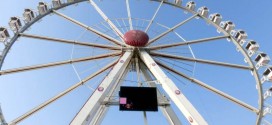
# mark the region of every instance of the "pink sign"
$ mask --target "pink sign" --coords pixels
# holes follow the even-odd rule
[[[127,98],[122,97],[121,96],[119,101],[121,101],[118,103],[123,104],[127,104]]]

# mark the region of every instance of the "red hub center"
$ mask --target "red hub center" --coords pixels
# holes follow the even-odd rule
[[[144,32],[140,30],[131,30],[127,32],[126,32],[124,36],[124,40],[127,45],[138,47],[142,47],[146,45],[147,44],[149,39],[148,35]]]

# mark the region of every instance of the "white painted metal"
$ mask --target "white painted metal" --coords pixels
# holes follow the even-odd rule
[[[209,17],[210,20],[217,25],[219,25],[222,20],[222,16],[218,13],[213,13],[215,14],[210,14]]]
[[[113,31],[115,31],[115,32],[121,39],[122,41],[123,39],[123,34],[122,33],[115,25],[104,13],[97,5],[93,0],[89,0],[91,4],[102,17],[105,21],[109,24]]]
[[[140,74],[139,60],[138,57],[135,57],[135,62],[136,68],[137,78],[138,86],[141,87],[143,86],[143,83],[141,83],[140,78],[141,75]],[[145,125],[148,125],[147,116],[145,111],[143,111],[144,119],[144,121]]]
[[[260,125],[262,120],[262,114],[264,105],[263,94],[263,90],[261,81],[258,73],[258,69],[254,67],[253,59],[252,61],[250,57],[254,54],[250,55],[249,55],[239,43],[237,40],[232,37],[230,37],[230,39],[233,43],[240,51],[245,58],[250,67],[253,67],[252,73],[255,79],[256,85],[258,92],[258,105],[259,111],[256,121],[256,125]],[[208,23],[212,25],[221,32],[225,35],[229,35],[227,36],[231,35],[223,29],[217,24],[208,18],[204,17],[200,15],[204,21],[205,20]],[[192,14],[196,14],[197,13],[193,11],[189,11],[187,8],[180,6],[178,6],[173,3],[169,2],[163,2],[166,4],[179,8],[192,13]],[[160,0],[151,0],[153,1],[160,2]]]
[[[198,85],[204,88],[209,90],[210,91],[214,92],[214,93],[219,95],[239,105],[248,109],[253,112],[258,113],[259,113],[259,110],[252,106],[233,97],[219,90],[217,90],[217,89],[210,86],[199,80],[188,76],[178,71],[171,68],[170,67],[163,64],[157,61],[157,65],[158,64],[164,68],[165,68],[170,71],[174,72],[174,73],[179,75],[192,82],[192,83],[196,83]]]
[[[172,80],[167,77],[167,76],[162,70],[156,63],[152,58],[145,50],[141,50],[140,53],[140,57],[143,61],[145,64],[156,78],[162,85],[162,87],[166,92],[174,103],[176,104],[179,109],[187,119],[190,123],[192,125],[208,125],[208,124],[200,114],[193,106],[189,101],[181,92],[173,82]]]
[[[37,6],[40,16],[41,15],[45,14],[48,10],[48,7],[46,3],[44,2],[39,2],[38,8]]]
[[[185,57],[181,56],[166,54],[155,52],[150,52],[150,55],[155,56],[157,56],[171,59],[186,60],[184,61],[196,62],[206,64],[216,65],[219,66],[223,66],[231,68],[236,68],[241,69],[250,70],[254,69],[252,67],[240,65],[228,63],[220,62],[208,60],[198,59]]]
[[[3,27],[0,27],[0,42],[5,42],[7,39],[8,38],[10,37],[9,33],[7,29]]]
[[[270,57],[266,54],[264,53],[260,53],[256,56],[255,60],[256,64],[256,68],[258,69],[263,66],[267,65],[270,61]]]
[[[204,6],[205,7],[200,7],[197,11],[199,14],[200,15],[204,17],[207,17],[209,12],[209,9],[208,8]]]
[[[149,23],[146,29],[145,28],[145,32],[149,32],[148,31],[156,16],[162,5],[164,1],[162,0],[160,4],[152,18],[149,22]]]
[[[53,11],[54,13],[74,23],[94,33],[98,35],[99,36],[100,36],[105,39],[108,40],[113,43],[117,45],[123,45],[125,44],[121,43],[117,40],[99,31],[84,24],[76,20],[61,13],[54,10]]]
[[[51,41],[65,43],[79,45],[93,47],[102,48],[116,50],[121,50],[121,47],[119,46],[114,46],[101,44],[88,42],[81,42],[74,40],[69,40],[57,38],[47,37],[46,36],[34,35],[22,33],[18,34],[23,37],[26,37],[36,39]]]
[[[132,20],[131,13],[130,9],[129,0],[126,0],[126,4],[127,10],[129,21],[130,30],[133,30]]]
[[[205,42],[209,42],[215,40],[223,39],[225,38],[229,38],[229,36],[216,36],[218,37],[213,37],[201,39],[189,41],[180,42],[171,44],[168,44],[156,46],[149,47],[150,50],[154,50],[168,48],[178,46],[187,45],[200,43]]]
[[[119,73],[121,73],[125,70],[131,59],[133,55],[133,52],[128,51],[124,53],[124,54],[120,59],[119,61],[113,68],[108,75],[102,82],[99,86],[98,88],[88,100],[78,113],[73,120],[72,119],[71,125],[79,125],[84,124],[82,125],[88,124],[86,120],[93,118],[98,109],[102,102],[103,103],[105,97],[107,96],[114,85],[115,81],[117,80],[119,75],[122,75]]]
[[[5,119],[2,111],[1,106],[0,107],[0,125],[8,125]]]
[[[41,69],[42,68],[46,68],[55,66],[59,66],[61,65],[74,63],[93,60],[104,58],[107,57],[116,56],[121,54],[121,52],[116,52],[114,53],[104,54],[102,55],[90,57],[88,57],[76,59],[65,61],[56,62],[52,63],[37,65],[24,67],[12,69],[6,70],[2,70],[0,71],[0,75],[4,75],[12,73],[16,73],[25,71]]]
[[[160,108],[162,112],[167,120],[169,124],[170,125],[181,125],[181,123],[179,119],[174,111],[170,105],[166,105],[164,106],[160,106]],[[140,63],[141,65],[141,69],[143,77],[145,80],[146,81],[152,81],[152,78],[148,72],[149,71],[147,67],[142,63]],[[165,101],[168,102],[169,101],[166,96],[163,96],[161,92],[157,89],[157,93],[158,99],[162,99],[160,100]],[[147,82],[147,84],[151,87],[157,87],[155,83],[156,82]]]
[[[272,110],[271,106],[267,106],[269,107],[265,107],[264,110],[263,114],[264,116],[270,114],[268,115],[272,115]]]
[[[259,101],[262,102],[262,100]],[[260,91],[261,91],[261,90],[260,89]]]
[[[119,92],[119,89],[121,85],[124,81],[124,79],[128,72],[129,68],[127,67],[125,71],[121,73],[120,74],[117,80],[117,81],[111,89],[108,96],[104,99],[104,104],[100,105],[100,106],[97,112],[92,119],[88,119],[91,121],[89,122],[88,120],[89,125],[100,125],[107,112],[109,108],[109,106],[114,105],[111,100],[111,98],[113,98],[116,93]],[[118,104],[119,106],[119,101]]]
[[[35,17],[34,12],[30,9],[25,9],[23,15],[25,23],[31,22]]]
[[[177,6],[181,6],[182,2],[182,0],[174,0],[174,2]]]
[[[146,46],[147,46],[161,38],[174,30],[182,25],[183,25],[193,19],[197,16],[198,16],[198,14],[194,14],[194,15],[183,21],[179,23],[173,27],[166,31],[154,38],[149,41]]]
[[[270,90],[266,90],[268,91],[265,91],[264,95],[264,99],[266,99],[270,97],[272,97],[272,92]]]
[[[245,48],[247,51],[249,56],[252,57],[253,55],[254,54],[258,51],[260,46],[259,45],[258,43],[252,40],[248,42]]]
[[[256,68],[255,67],[253,62],[250,57],[254,54],[249,51],[247,53],[244,49],[235,38],[231,37],[230,38],[230,39],[236,47],[241,51],[238,52],[241,52],[247,61],[250,67],[253,67],[252,72],[253,75],[255,79],[256,85],[258,91],[258,95],[259,99],[258,104],[259,113],[256,115],[258,115],[256,121],[256,125],[262,124],[261,123],[263,115],[262,114],[264,105],[263,94],[263,90],[261,81],[258,73],[258,69]],[[217,29],[218,29],[225,35],[229,35],[231,34],[227,32],[223,29],[217,24],[208,18],[204,17],[200,15],[206,22],[212,25]],[[173,3],[169,2],[165,2],[165,4],[168,4],[184,10],[193,13],[191,14],[195,14],[197,12],[187,10],[185,7],[178,6]],[[154,1],[159,2],[159,0],[151,0]],[[250,53],[252,54],[247,54]]]
[[[120,73],[118,78],[113,86],[113,87],[110,88],[108,96],[101,100],[104,100],[102,104],[101,104],[96,112],[93,112],[94,116],[93,114],[94,117],[87,119],[85,119],[84,125],[99,125],[102,121],[108,110],[109,106],[114,105],[116,105],[115,102],[111,102],[111,99],[109,98],[113,97],[116,92],[118,92],[120,87],[123,82],[123,78],[126,76],[129,69],[130,68],[126,67],[126,70]],[[158,91],[158,98],[162,100],[162,101],[159,102],[160,107],[163,113],[169,122],[170,125],[181,125],[181,123],[173,110],[170,106],[169,104],[168,106],[167,104],[169,100]],[[137,67],[137,62],[139,63],[136,58],[136,67],[140,68],[139,69],[138,72],[142,71],[143,74],[142,74],[146,80],[152,80],[151,76],[148,73],[148,69],[142,67],[146,67],[142,64],[141,66],[138,65]],[[148,83],[148,85],[152,87],[156,87],[157,86],[153,83]],[[146,119],[145,124],[149,124],[147,122],[146,113],[144,113],[145,121]],[[138,78],[140,75],[141,74],[138,74]],[[91,113],[90,116],[92,116]],[[165,103],[166,105],[164,105]]]
[[[196,6],[195,2],[191,1],[189,1],[186,5],[187,9],[188,9],[192,11],[194,11]]]
[[[54,8],[60,7],[62,3],[62,1],[60,0],[52,0],[52,4]]]
[[[235,28],[235,24],[233,22],[229,21],[223,21],[220,23],[220,27],[224,29],[225,31],[229,33]]]
[[[22,26],[22,24],[19,18],[17,17],[11,17],[9,23],[9,25],[12,31],[17,32],[19,31]]]

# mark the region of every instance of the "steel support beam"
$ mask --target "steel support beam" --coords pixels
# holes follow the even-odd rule
[[[133,55],[133,52],[126,51],[124,54],[120,59],[119,61],[113,68],[107,76],[102,82],[99,86],[98,88],[93,94],[87,101],[75,117],[71,122],[70,125],[82,125],[90,124],[87,122],[91,121],[88,119],[92,119],[98,110],[100,105],[102,104],[106,96],[107,96],[114,85],[115,82],[120,74],[121,73],[125,70],[129,63]]]
[[[141,50],[140,53],[140,57],[148,68],[160,83],[161,83],[162,87],[169,96],[174,103],[176,104],[179,109],[187,119],[190,124],[193,125],[208,125],[208,124],[200,114],[189,101],[182,93],[170,78],[168,78],[166,74],[163,71],[156,63],[152,58],[145,50]]]

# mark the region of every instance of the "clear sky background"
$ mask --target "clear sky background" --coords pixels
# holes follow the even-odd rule
[[[77,82],[110,62],[116,58],[107,59],[77,64],[74,65],[76,72],[73,70],[72,65],[68,65],[40,70],[15,74],[0,76],[0,102],[7,121],[9,122],[14,119]],[[272,56],[272,39],[271,26],[272,18],[270,17],[272,13],[271,0],[222,0],[218,1],[210,0],[196,0],[197,7],[206,6],[210,9],[210,13],[218,12],[223,15],[223,20],[232,20],[236,25],[236,29],[242,29],[246,31],[250,39],[256,40],[260,45],[260,50]],[[189,67],[179,62],[172,62],[168,60],[161,61],[177,69],[235,97],[257,108],[257,93],[254,80],[248,71],[197,64],[194,68],[194,63],[189,63]],[[236,105],[181,78],[176,78],[177,76],[167,73],[184,93],[204,117],[210,125],[249,125],[255,123],[256,115],[250,111]],[[6,59],[2,69],[7,69],[31,65],[58,61],[81,57],[92,56],[109,52],[103,50],[43,41],[24,38],[20,38],[12,48]],[[69,123],[93,91],[106,74],[105,73],[88,82],[86,86],[82,86],[21,123],[23,125],[65,125]],[[106,44],[111,44],[98,38],[92,34],[87,32],[83,29],[55,15],[50,15],[31,27],[31,29],[25,32],[32,34],[90,42],[96,42]],[[243,61],[244,57],[235,50],[235,46],[225,40],[218,40],[218,42],[192,45],[192,48],[196,57],[202,59],[207,59],[244,65],[246,65]],[[22,17],[23,10],[26,8],[32,8],[36,10],[38,0],[32,0],[22,1],[10,0],[6,1],[2,0],[0,3],[0,26],[8,27],[8,21],[11,16],[17,16]],[[74,6],[68,7],[60,11],[90,26],[97,25],[103,27],[100,23],[104,20],[98,15],[91,5],[85,2]],[[186,40],[190,40],[208,37],[218,36],[216,29],[208,25],[202,20],[195,20],[175,30],[183,36]],[[102,124],[105,125],[125,125],[129,124],[134,125],[144,124],[142,112],[119,112],[117,107],[112,107]],[[166,26],[171,27],[191,16],[176,8],[168,6],[163,6],[159,12],[155,21]],[[130,0],[131,4],[132,17],[136,18],[151,19],[159,3],[140,0]],[[96,1],[100,8],[111,18],[126,18],[127,16],[124,0],[115,0],[113,1],[105,0],[101,2]],[[147,117],[150,125],[162,125],[167,124],[166,120],[162,117],[162,112],[154,113],[150,112]],[[188,48],[178,49],[173,48],[164,52],[168,53],[191,57]],[[153,24],[149,33],[151,37],[156,35],[155,30],[161,33],[167,29]],[[136,79],[132,77],[133,73],[130,73],[125,82],[126,85],[132,85]],[[174,34],[169,34],[168,38],[164,39],[175,41],[179,39]],[[182,114],[178,112],[177,114],[184,124],[188,124]],[[134,25],[141,26],[141,21],[137,22],[135,20]],[[156,44],[162,44],[167,42],[162,40]],[[265,83],[266,87],[271,86],[271,83]],[[266,103],[272,104],[271,99],[266,101]],[[271,122],[272,120],[271,116],[266,118]],[[188,72],[176,65],[189,70]],[[111,32],[107,34],[114,36]],[[175,105],[174,110],[178,111]],[[79,78],[75,74],[79,73]],[[106,31],[105,28],[100,31]]]

